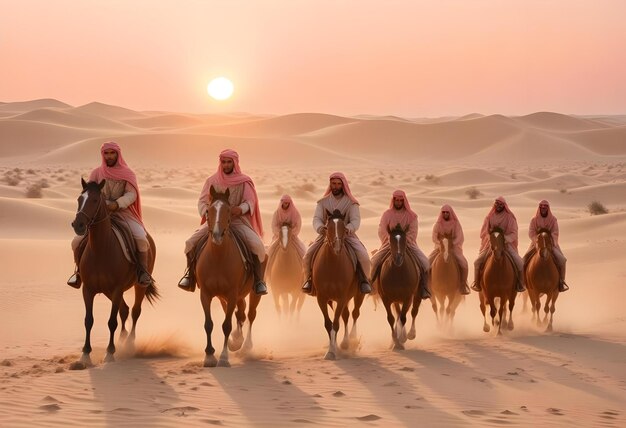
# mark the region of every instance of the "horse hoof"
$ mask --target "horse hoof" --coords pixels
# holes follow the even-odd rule
[[[86,367],[93,366],[93,364],[89,354],[87,353],[83,353],[79,361],[77,361],[85,365]]]
[[[228,349],[233,352],[237,351],[242,348],[243,342],[243,336],[240,340],[239,338],[236,339],[232,339],[228,341]]]
[[[416,337],[416,333],[415,331],[411,331],[407,334],[407,338],[410,340],[414,340]]]
[[[553,328],[551,324],[549,325],[548,325],[545,331],[546,332],[548,333],[553,332]]]
[[[348,350],[349,348],[349,342],[346,340],[341,342],[340,347],[343,350]]]
[[[109,353],[107,353],[104,359],[104,362],[107,363],[115,362],[115,359],[113,354]]]
[[[514,329],[514,324],[513,322],[509,322],[507,326],[507,328],[510,332],[511,331]]]
[[[217,367],[231,367],[231,365],[228,360],[226,360],[220,359],[217,364]]]
[[[214,355],[207,355],[204,360],[203,367],[216,367],[217,365],[217,360]]]
[[[498,330],[497,335],[498,336],[502,336],[502,334],[501,330]]]
[[[487,333],[488,331],[489,333],[490,329],[489,325],[485,324],[483,327],[483,331]]]
[[[402,344],[398,343],[395,343],[392,349],[394,351],[401,351],[405,350],[405,348]]]
[[[326,360],[336,360],[336,357],[334,353],[332,352],[327,352],[327,353],[324,358]]]

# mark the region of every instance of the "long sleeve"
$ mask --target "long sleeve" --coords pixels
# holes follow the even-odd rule
[[[278,217],[278,213],[279,212],[275,211],[272,218],[272,223],[271,227],[272,227],[273,238],[275,238],[279,236],[281,226],[279,223]]]
[[[346,229],[350,230],[351,233],[356,233],[360,226],[361,219],[359,205],[357,204],[352,204],[349,209],[349,221],[346,225]]]
[[[254,211],[257,202],[255,193],[253,189],[248,182],[245,182],[243,192],[243,200],[240,206],[244,214],[248,214],[253,217],[255,213]],[[247,203],[248,209],[246,210],[245,206]]]
[[[437,246],[439,245],[438,234],[439,236],[439,223],[437,222],[434,223],[432,231],[432,236],[431,238],[433,243]]]
[[[455,229],[455,234],[453,242],[454,247],[462,248],[462,246],[464,242],[464,235],[462,227],[459,222],[456,222]]]
[[[386,217],[384,213],[380,220],[378,228],[378,236],[380,240],[381,244],[387,241],[389,236],[389,233],[387,229],[388,226],[386,220],[385,222]]]
[[[321,227],[325,226],[324,219],[324,210],[321,203],[319,202],[318,201],[316,208],[313,219],[312,224],[314,229],[318,234]]]
[[[407,240],[408,242],[416,244],[417,243],[418,225],[418,218],[416,217],[409,223],[409,228],[407,232]]]
[[[516,221],[511,215],[511,219],[509,221],[507,231],[505,231],[505,241],[508,243],[512,244],[517,241],[518,237],[518,226]]]
[[[536,219],[534,216],[531,220],[528,233],[529,233],[529,237],[532,243],[536,243],[537,239],[537,232]]]
[[[557,248],[559,245],[558,241],[559,237],[559,229],[558,222],[555,217],[553,230],[551,232],[554,243],[554,244]]]
[[[203,217],[209,206],[209,201],[210,195],[209,191],[210,185],[210,181],[211,180],[207,179],[200,194],[197,204],[198,214],[199,212],[200,217]]]
[[[293,221],[292,228],[293,234],[296,236],[298,236],[301,230],[302,221],[301,216],[298,212]]]
[[[120,209],[125,209],[136,201],[137,197],[137,194],[133,186],[127,182],[126,183],[124,193],[121,197],[117,198],[116,201]]]

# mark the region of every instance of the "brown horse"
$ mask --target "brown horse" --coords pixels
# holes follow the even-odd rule
[[[154,283],[144,288],[137,283],[137,267],[128,261],[113,230],[104,195],[101,191],[106,181],[86,183],[81,177],[83,190],[78,199],[78,211],[71,225],[77,235],[87,235],[87,242],[79,263],[79,271],[83,282],[82,291],[86,310],[85,323],[86,335],[81,362],[91,365],[90,355],[91,351],[90,334],[94,322],[93,305],[95,294],[104,293],[112,302],[108,324],[110,335],[105,362],[114,361],[115,346],[114,335],[118,325],[117,316],[119,311],[122,327],[120,338],[125,338],[127,334],[125,324],[130,310],[123,297],[124,292],[134,286],[135,299],[132,311],[132,329],[126,343],[131,349],[134,344],[136,325],[141,313],[141,306],[144,296],[153,304],[160,295]],[[156,248],[153,239],[148,235],[150,249],[149,266],[145,267],[150,274],[153,270],[156,254]]]
[[[253,276],[252,271],[247,269],[241,255],[230,227],[231,217],[231,207],[228,201],[230,193],[228,189],[223,193],[219,193],[211,186],[210,190],[211,200],[207,216],[209,238],[200,253],[196,265],[196,276],[200,293],[200,297],[205,316],[205,322],[204,326],[207,337],[207,344],[205,351],[204,367],[213,367],[217,366],[230,367],[228,350],[236,351],[242,348],[246,351],[252,349],[251,327],[256,317],[257,307],[260,301],[260,296],[249,292],[252,288]],[[219,298],[225,313],[225,317],[222,327],[224,335],[223,350],[218,361],[214,355],[215,351],[211,339],[213,324],[211,317],[211,302],[214,297]],[[247,335],[244,343],[242,328],[246,318],[246,297],[250,293],[249,306],[247,317],[249,323]],[[232,330],[232,318],[236,308],[237,329],[233,334],[233,338],[229,341]]]
[[[406,257],[407,240],[406,235],[408,225],[404,230],[398,224],[393,230],[388,228],[389,237],[390,255],[382,263],[375,285],[379,293],[387,313],[387,320],[391,328],[393,346],[393,350],[403,350],[407,335],[405,327],[408,311],[411,307],[412,323],[409,338],[415,339],[415,321],[421,302],[421,298],[418,292],[420,273],[419,269],[412,257]],[[397,317],[397,321],[394,316],[394,307]]]
[[[496,230],[490,233],[490,238],[491,252],[488,256],[484,265],[482,279],[482,289],[479,294],[480,304],[480,308],[484,318],[484,323],[483,330],[488,333],[490,328],[486,321],[485,310],[488,303],[490,307],[490,315],[492,319],[492,326],[496,323],[495,316],[498,311],[498,321],[497,319],[498,330],[497,334],[501,336],[501,325],[506,322],[506,314],[504,309],[508,301],[510,316],[507,326],[508,330],[513,330],[514,326],[512,318],[512,312],[515,304],[515,300],[517,293],[515,283],[516,281],[515,270],[513,263],[506,254],[505,248],[504,233],[500,230]],[[496,309],[495,298],[499,298],[499,309]]]
[[[272,245],[276,246],[272,249],[272,256],[268,263],[267,269],[268,273],[267,277],[268,282],[271,287],[276,310],[280,316],[283,313],[292,317],[296,311],[300,312],[306,296],[301,291],[302,275],[303,277],[302,262],[303,259],[297,248],[297,244],[293,235],[291,224],[286,223],[281,226],[279,239]]]
[[[445,321],[452,322],[457,308],[464,298],[460,291],[462,287],[458,262],[451,247],[451,237],[445,234],[439,241],[439,250],[435,257],[431,263],[431,273],[430,277],[433,296],[431,300],[432,306],[438,321]],[[439,311],[438,313],[437,301],[439,304]]]
[[[549,311],[550,315],[546,330],[548,332],[552,331],[553,317],[555,310],[555,303],[559,295],[558,282],[559,284],[559,272],[552,255],[553,249],[553,240],[549,231],[542,230],[537,234],[537,248],[535,254],[531,257],[525,270],[528,293],[531,303],[533,318],[537,317],[537,324],[541,326],[539,311],[541,306],[540,297],[545,294],[546,298],[544,310],[545,314],[543,321],[544,325],[547,321]]]
[[[358,291],[357,277],[351,257],[344,241],[346,231],[344,219],[346,215],[342,215],[336,209],[333,214],[327,211],[326,232],[325,239],[318,251],[312,265],[312,279],[317,295],[317,301],[324,317],[325,327],[329,336],[329,348],[324,359],[335,360],[337,353],[337,336],[339,329],[339,318],[342,317],[344,324],[344,338],[341,344],[342,349],[349,349],[348,330],[349,311],[348,306],[349,301],[354,299],[354,307],[352,311],[353,325],[350,334],[350,339],[356,339],[356,323],[360,313],[360,307],[364,299],[364,295]],[[333,321],[330,320],[328,309],[332,301],[336,302]]]

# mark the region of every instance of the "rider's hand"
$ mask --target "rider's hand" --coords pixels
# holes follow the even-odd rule
[[[238,206],[233,206],[235,207],[231,207],[231,215],[234,217],[240,217],[242,214],[242,209]]]
[[[326,226],[322,226],[317,230],[318,234],[323,235],[321,234],[326,234],[327,228]]]
[[[108,201],[106,202],[107,206],[107,209],[110,211],[117,211],[119,208],[119,206],[117,202],[115,201]]]

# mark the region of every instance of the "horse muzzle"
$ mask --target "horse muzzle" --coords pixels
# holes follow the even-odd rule
[[[402,266],[402,265],[404,261],[404,255],[402,254],[398,254],[394,256],[393,260],[393,264],[398,267]]]
[[[71,223],[71,225],[74,231],[77,235],[83,236],[86,234],[87,228],[84,222],[76,221],[76,220]]]
[[[216,245],[221,245],[223,241],[224,236],[224,232],[220,233],[213,232],[212,234],[211,232],[211,241]]]

